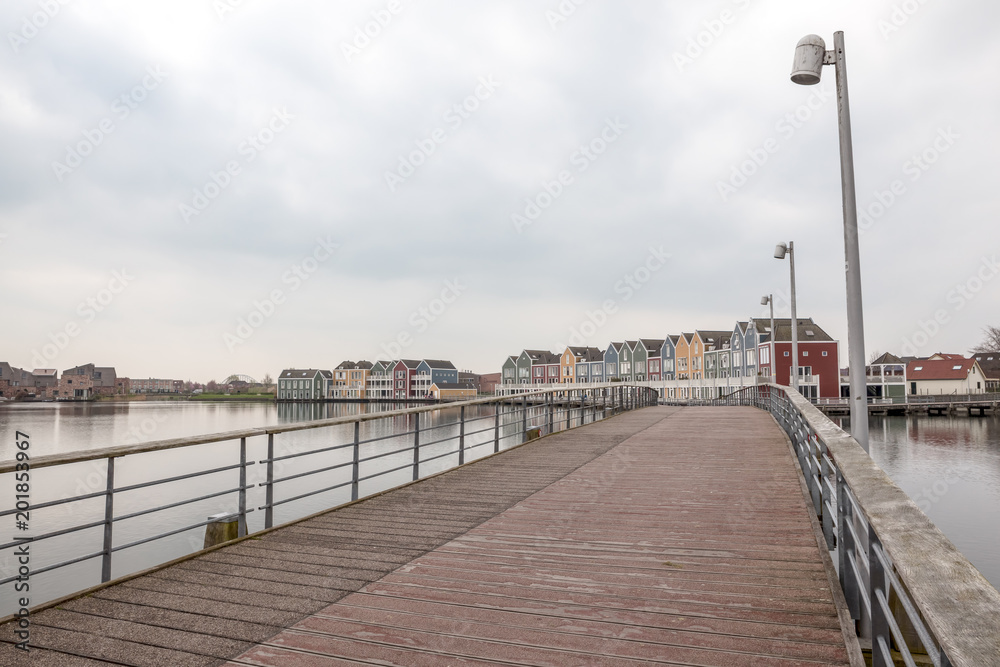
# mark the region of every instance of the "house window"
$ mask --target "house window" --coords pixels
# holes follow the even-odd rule
[[[802,356],[804,357],[808,357],[809,355],[808,351],[803,351]]]
[[[824,357],[828,356],[828,352],[826,351],[822,351],[822,356]]]
[[[789,357],[790,355],[789,351],[784,351],[784,355],[785,357]]]

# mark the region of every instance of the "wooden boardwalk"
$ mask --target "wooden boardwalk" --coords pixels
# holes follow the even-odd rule
[[[427,480],[110,587],[32,617],[32,652],[27,662],[6,643],[0,644],[0,664],[60,665],[402,665],[850,665],[831,584],[793,461],[781,432],[767,414],[750,408],[660,408],[642,410],[547,438]]]

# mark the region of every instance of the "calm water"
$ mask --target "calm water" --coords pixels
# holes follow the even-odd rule
[[[0,405],[0,461],[14,458],[15,430],[30,434],[31,457],[213,433],[402,408],[403,404],[335,404],[213,403],[164,401],[114,404],[56,403]],[[114,522],[115,548],[177,529],[177,534],[115,552],[111,573],[116,578],[193,552],[202,547],[205,527],[183,530],[217,513],[237,511],[236,492]],[[362,423],[359,439],[387,438],[361,445],[361,457],[386,455],[361,464],[359,490],[361,497],[410,481],[413,435],[395,436],[413,429],[412,415]],[[115,461],[115,488],[229,466],[239,463],[239,440],[235,440],[125,457]],[[275,484],[275,501],[289,500],[273,509],[275,525],[350,501],[350,486],[325,491],[351,479],[351,465]],[[114,513],[116,518],[238,487],[238,470],[234,469],[115,494]],[[31,470],[31,503],[36,506],[49,501],[100,493],[107,488],[107,463],[103,460]],[[445,408],[420,415],[422,477],[457,465],[457,438],[458,430],[459,408]],[[31,577],[32,606],[100,582],[100,557]],[[102,550],[103,527],[98,526],[32,544],[31,571]],[[35,536],[104,519],[104,496],[94,498],[31,511],[29,534]],[[275,457],[286,456],[354,442],[353,424],[275,434]],[[250,532],[263,529],[264,482],[266,466],[258,461],[267,457],[267,439],[259,436],[248,439],[247,507],[254,510],[247,518]],[[467,461],[493,452],[494,406],[466,409]],[[351,462],[352,447],[274,462],[277,479]],[[506,415],[501,419],[501,447],[519,444],[520,416]],[[11,508],[15,493],[13,475],[0,475],[0,508]],[[17,566],[10,549],[0,552],[0,581],[14,574]],[[12,612],[13,582],[0,586],[0,616]],[[6,543],[14,532],[14,516],[0,517],[0,543]],[[310,491],[324,491],[298,501],[293,498]]]
[[[905,491],[994,586],[1000,588],[1000,417],[995,415],[983,417],[910,415],[906,416],[871,416],[870,421],[871,455],[881,468]],[[849,420],[834,418],[835,422],[849,430]]]

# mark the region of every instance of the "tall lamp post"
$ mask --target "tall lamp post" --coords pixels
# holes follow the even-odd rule
[[[770,350],[769,359],[771,366],[771,374],[773,378],[776,368],[775,351],[774,340],[775,336],[774,313],[773,294],[765,295],[761,300],[761,305],[770,305],[770,336],[769,334]]]
[[[775,259],[784,259],[787,253],[789,258],[790,272],[791,312],[791,330],[792,352],[791,381],[790,386],[798,392],[799,387],[798,380],[798,347],[796,297],[794,251],[794,242],[782,242],[776,246],[774,254]]]
[[[826,51],[824,39],[816,35],[809,35],[801,39],[796,46],[791,81],[801,85],[814,85],[820,82],[823,65],[830,64],[835,66],[837,90],[845,247],[850,393],[851,434],[867,452],[869,448],[866,369],[858,229],[847,75],[843,31],[836,31],[834,35],[834,50]]]

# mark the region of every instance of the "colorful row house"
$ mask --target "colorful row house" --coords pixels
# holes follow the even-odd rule
[[[327,370],[309,369],[286,369],[279,375],[277,391],[277,400],[306,401],[324,400],[329,397],[332,389],[333,373]]]
[[[771,332],[771,320],[754,319],[738,322],[730,330],[696,330],[660,338],[613,341],[602,351],[593,347],[568,346],[560,355],[544,350],[524,350],[518,355],[508,356],[501,369],[501,392],[505,385],[623,382],[662,383],[667,394],[667,383],[672,384],[668,395],[693,396],[720,395],[724,390],[756,383],[758,378],[772,378],[780,384],[789,385],[791,378],[791,320],[775,318],[775,332]],[[799,318],[797,322],[799,358],[799,386],[804,396],[812,398],[839,397],[838,343],[809,318]],[[709,391],[690,391],[702,387],[713,389]]]

